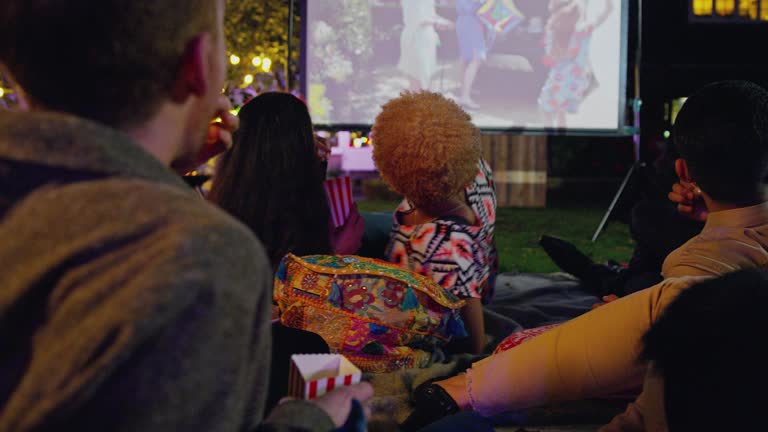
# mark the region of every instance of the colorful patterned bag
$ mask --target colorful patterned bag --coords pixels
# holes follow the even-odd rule
[[[280,309],[280,320],[284,326],[310,331],[323,337],[333,353],[341,353],[365,372],[384,373],[406,368],[427,367],[431,362],[433,353],[454,336],[463,337],[467,335],[459,313],[465,303],[443,289],[428,277],[402,269],[388,262],[354,256],[335,256],[323,255],[300,257],[289,254],[282,260],[275,278],[274,298]]]

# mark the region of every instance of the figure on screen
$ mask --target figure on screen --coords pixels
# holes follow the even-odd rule
[[[613,0],[604,0],[605,5],[601,14],[592,22],[587,19],[587,0],[550,0],[549,8],[551,13],[545,32],[545,63],[551,67],[549,74],[539,98],[539,105],[548,127],[559,128],[566,128],[566,115],[577,113],[582,102],[599,85],[594,75],[590,57],[590,45],[594,30],[605,22],[613,10]]]
[[[486,60],[488,52],[493,44],[498,34],[505,34],[524,20],[523,15],[512,0],[456,0],[457,19],[456,27],[461,65],[462,90],[458,103],[468,109],[477,109],[480,107],[471,99],[471,91],[480,66]]]
[[[471,99],[472,87],[481,63],[486,60],[487,52],[486,36],[483,24],[477,14],[478,9],[483,5],[484,0],[457,0],[456,4],[457,16],[456,27],[461,65],[462,92],[458,103],[467,109],[476,109],[480,107]]]
[[[435,0],[402,0],[402,7],[404,26],[401,36],[401,53],[398,68],[410,78],[410,89],[416,91],[430,88],[431,80],[437,69],[437,48],[440,42],[437,30],[451,30],[454,26],[453,22],[439,16],[436,11]]]

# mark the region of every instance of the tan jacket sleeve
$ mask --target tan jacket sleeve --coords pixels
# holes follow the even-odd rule
[[[666,280],[655,286],[603,306],[508,351],[488,358],[474,365],[466,374],[466,395],[475,410],[484,415],[491,415],[511,410],[539,406],[553,402],[605,396],[640,388],[646,368],[637,362],[642,337],[663,310],[681,291],[695,282],[697,278]]]
[[[645,432],[645,424],[643,414],[643,410],[641,407],[643,397],[642,393],[638,400],[629,404],[625,412],[617,416],[607,425],[599,429],[599,432]]]
[[[643,391],[636,401],[630,404],[625,412],[615,417],[610,423],[599,430],[601,432],[668,432],[666,417],[664,398],[664,382],[662,377],[654,371],[653,364],[651,364],[643,385]]]
[[[765,267],[768,263],[768,255],[763,247],[753,239],[757,234],[749,230],[732,230],[723,232],[714,231],[695,237],[681,247],[669,254],[663,264],[662,273],[665,279],[689,276],[720,276],[746,268]]]

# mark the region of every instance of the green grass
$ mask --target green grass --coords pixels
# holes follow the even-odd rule
[[[575,244],[578,248],[598,262],[603,262],[609,259],[620,261],[627,261],[631,255],[634,246],[629,234],[628,227],[620,223],[610,223],[596,243],[591,243],[591,238],[605,211],[605,208],[592,206],[578,207],[553,205],[548,209],[536,209],[503,208],[498,210],[497,224],[495,232],[500,259],[500,272],[517,271],[531,273],[545,273],[559,271],[538,245],[538,240],[541,235],[546,234],[562,238]],[[391,211],[396,207],[396,203],[385,201],[363,201],[358,204],[360,211]]]

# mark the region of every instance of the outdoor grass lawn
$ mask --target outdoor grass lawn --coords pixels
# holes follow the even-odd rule
[[[499,208],[495,232],[500,259],[500,272],[546,273],[559,271],[538,245],[538,240],[541,235],[546,234],[562,238],[573,243],[581,250],[598,262],[603,262],[610,259],[620,262],[628,261],[634,248],[627,225],[616,222],[610,222],[596,243],[591,243],[591,238],[607,208],[592,205],[581,207],[553,205],[545,209]],[[363,201],[358,203],[360,211],[375,212],[388,212],[393,210],[397,204],[389,201]]]

